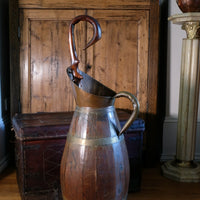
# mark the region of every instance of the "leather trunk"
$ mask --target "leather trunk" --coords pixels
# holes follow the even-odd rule
[[[17,179],[22,200],[62,200],[62,197],[60,189],[60,164],[68,130],[72,119],[73,112],[65,112],[61,113],[46,113],[24,114],[18,114],[13,117],[12,122],[15,133],[16,141],[16,150],[15,148],[16,156]],[[136,119],[125,134],[125,138],[129,155],[130,167],[130,177],[129,192],[140,191],[142,160],[142,148],[143,134],[145,127],[144,121],[140,119]],[[118,115],[121,125],[125,123],[129,116],[129,114],[123,111],[118,111]]]

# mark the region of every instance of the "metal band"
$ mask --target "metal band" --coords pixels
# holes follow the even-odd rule
[[[114,106],[110,106],[102,108],[96,108],[86,107],[82,107],[76,106],[76,108],[75,112],[90,114],[96,114],[96,113],[100,114],[104,114],[109,112],[113,112],[115,109],[115,107]]]
[[[120,141],[124,140],[124,135],[120,135],[118,138],[118,136],[112,137],[101,138],[95,139],[87,139],[73,136],[69,134],[68,134],[67,138],[67,142],[69,143],[81,145],[86,146],[96,146],[111,145],[115,143],[122,142]]]
[[[127,194],[126,197],[121,200],[127,200],[127,196],[128,196]],[[64,200],[68,200],[68,199],[63,196],[63,198]]]

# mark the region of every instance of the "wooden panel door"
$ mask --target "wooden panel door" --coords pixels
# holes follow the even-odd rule
[[[21,45],[20,49],[21,99],[22,113],[66,111],[74,110],[75,105],[69,80],[65,72],[67,67],[70,66],[70,60],[68,44],[68,31],[69,21],[76,16],[84,13],[84,11],[60,10],[30,10],[26,9],[21,11]],[[89,48],[86,52],[82,50],[86,42],[86,36],[88,42],[93,32],[91,26],[82,22],[76,25],[75,37],[79,58],[81,62],[79,67],[83,70],[87,72],[86,66],[91,66],[91,70],[87,73],[115,91],[128,91],[136,95],[141,105],[140,112],[147,113],[147,100],[148,60],[148,51],[149,11],[142,10],[89,10],[88,14],[96,18],[100,23],[102,30],[102,39],[95,45]],[[116,101],[116,108],[132,109],[129,101],[125,99],[121,99]]]
[[[148,98],[147,94],[148,68],[148,51],[149,45],[148,41],[149,31],[149,10],[94,10],[87,13],[98,20],[102,29],[102,39],[98,43],[87,50],[87,63],[92,66],[89,74],[112,89],[117,92],[122,91],[127,91],[137,96],[140,106],[140,113],[146,113],[148,108],[147,107]],[[116,107],[126,109],[132,109],[130,102],[124,98],[117,100]],[[91,36],[92,32],[90,25],[88,31],[88,41]]]
[[[34,10],[24,9],[26,10],[21,10],[20,17],[21,36],[20,53],[20,81],[21,79],[20,89],[21,109],[22,113],[48,112],[59,111],[67,111],[74,110],[75,105],[69,80],[66,73],[66,69],[70,64],[70,60],[68,42],[68,33],[69,21],[76,16],[84,13],[84,11],[76,10],[77,11],[67,10]],[[75,27],[79,30],[75,32],[77,46],[85,45],[85,27],[84,23],[80,23]],[[85,51],[79,51],[80,47],[78,50],[79,57],[85,66]]]

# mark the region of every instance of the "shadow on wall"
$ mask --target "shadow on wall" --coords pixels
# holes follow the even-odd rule
[[[154,167],[160,162],[160,158],[162,150],[162,136],[163,136],[162,132],[163,128],[163,122],[164,116],[163,112],[162,114],[158,112],[158,114],[142,113],[140,111],[138,118],[143,119],[145,123],[145,129],[143,137],[143,165],[148,168],[150,167]],[[131,114],[131,111],[129,110],[119,109],[122,110],[123,110]]]
[[[158,111],[158,115],[160,123],[158,123],[158,129],[160,132],[159,137],[157,141],[160,144],[156,144],[159,146],[159,150],[160,156],[162,152],[162,148],[163,126],[166,113],[166,101],[167,95],[166,97],[167,89],[167,52],[168,24],[168,9],[169,1],[167,0],[160,0],[160,19],[159,46],[159,70],[158,75],[159,73],[158,84],[158,108],[157,106]]]
[[[161,115],[157,114],[157,115],[150,114],[146,114],[145,121],[145,126],[144,139],[143,144],[144,142],[143,148],[144,146],[143,154],[144,166],[147,167],[154,167],[160,161],[160,157],[162,149],[162,131],[163,121]],[[142,115],[141,118],[143,118]]]
[[[0,173],[7,166],[8,162],[8,155],[9,149],[8,145],[9,141],[10,119],[9,114],[9,93],[10,89],[9,84],[9,1],[7,0],[1,0],[0,3]]]

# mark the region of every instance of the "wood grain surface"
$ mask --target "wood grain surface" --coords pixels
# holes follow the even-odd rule
[[[147,113],[147,101],[148,57],[148,31],[149,12],[147,11],[128,10],[124,11],[122,10],[118,11],[110,10],[96,10],[87,12],[99,21],[102,29],[102,39],[94,46],[87,50],[87,64],[92,65],[91,72],[88,72],[91,76],[108,86],[113,90],[117,92],[122,91],[128,91],[136,96],[140,104],[140,113]],[[124,99],[117,100],[115,105],[117,108],[130,109],[131,107],[130,102],[123,98]],[[91,38],[92,30],[88,29],[88,38]]]
[[[95,1],[91,0],[86,0],[82,1],[78,0],[67,0],[69,1],[63,0],[19,0],[19,7],[22,8],[65,8],[84,9],[97,9],[95,8],[103,9],[101,8],[118,9],[124,8],[128,9],[132,8],[136,8],[140,9],[141,7],[144,8],[149,8],[151,0],[125,0],[127,1],[115,0],[106,1],[98,0]]]
[[[83,14],[83,11],[49,10],[42,11],[36,10],[26,10],[21,12],[21,24],[22,24],[20,61],[21,65],[21,101],[23,113],[31,113],[44,111],[48,112],[63,111],[69,111],[74,110],[75,105],[70,83],[66,74],[66,67],[70,65],[70,59],[67,39],[69,22],[73,16]],[[85,71],[87,66],[91,66],[91,70],[87,73],[93,77],[117,92],[122,91],[128,91],[136,95],[140,103],[140,112],[144,113],[148,112],[147,104],[148,76],[148,45],[149,11],[134,11],[94,10],[87,13],[98,20],[102,29],[102,39],[95,45],[86,51],[82,51],[86,43],[86,37],[89,41],[93,32],[90,26],[85,26],[85,23],[79,23],[76,27],[75,34],[77,50],[81,63],[79,68]],[[116,102],[116,108],[131,109],[130,102],[123,99]]]
[[[160,173],[160,167],[158,166],[157,168],[143,169],[143,176],[142,180],[141,191],[136,193],[129,193],[128,198],[127,200],[135,200],[133,199],[142,200],[199,200],[200,198],[200,193],[199,186],[200,188],[200,183],[181,183],[170,180],[163,177]],[[8,168],[7,170],[3,172],[0,176],[0,200],[21,200],[17,184],[16,177],[16,172],[14,168]]]
[[[21,12],[21,23],[22,27],[20,52],[21,88],[21,98],[22,112],[26,113],[62,111],[67,111],[74,110],[75,104],[71,89],[71,85],[66,73],[66,69],[70,64],[70,59],[68,45],[68,27],[73,15],[75,16],[85,13],[82,11],[66,11],[47,10],[43,11],[35,10],[26,10]],[[84,31],[85,26],[82,22],[77,28],[78,30],[75,35],[77,40],[76,39],[77,46],[82,46],[79,44],[85,44]],[[84,51],[78,52],[80,58],[84,63]]]

